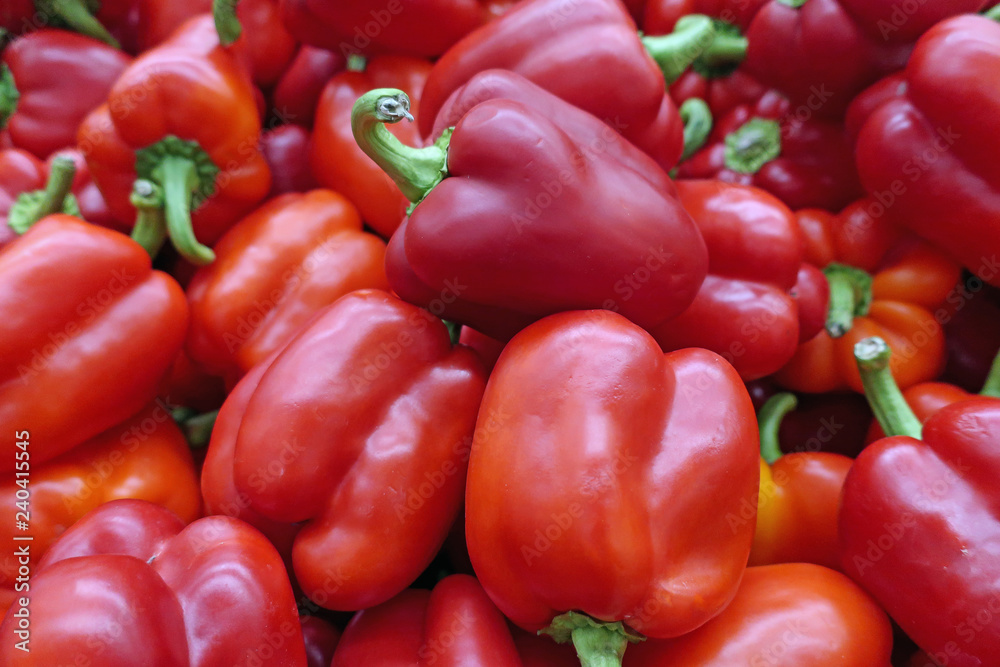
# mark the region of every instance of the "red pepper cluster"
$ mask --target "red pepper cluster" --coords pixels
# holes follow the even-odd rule
[[[16,0],[0,6],[0,635],[3,666],[304,667],[1000,667],[1000,9],[978,0]]]

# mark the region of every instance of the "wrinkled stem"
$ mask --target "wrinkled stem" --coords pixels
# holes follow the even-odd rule
[[[686,160],[704,145],[712,129],[713,119],[709,106],[699,98],[692,98],[687,100],[680,106],[679,113],[684,126],[683,136],[684,142],[681,161]]]
[[[701,15],[688,15],[678,21],[672,33],[661,36],[644,36],[641,41],[649,54],[659,66],[668,85],[677,80],[712,43],[715,36],[714,24],[709,17]]]
[[[727,168],[740,173],[755,174],[767,163],[779,156],[781,152],[781,129],[777,121],[759,118],[753,118],[725,137],[725,164]]]
[[[779,433],[781,422],[786,415],[797,407],[797,399],[795,395],[787,392],[783,392],[774,395],[762,406],[758,414],[758,422],[760,438],[760,447],[761,457],[770,465],[783,456],[780,446]]]
[[[167,229],[163,210],[164,202],[162,190],[155,184],[145,179],[137,179],[134,184],[130,199],[137,212],[136,220],[130,237],[144,248],[151,258],[155,258],[167,238]]]
[[[602,623],[584,614],[570,611],[554,618],[550,626],[540,631],[539,634],[548,634],[558,643],[573,642],[582,667],[621,667],[623,655],[628,644],[644,641],[645,637],[627,629],[622,622]]]
[[[878,337],[869,337],[858,342],[854,348],[854,354],[862,380],[866,398],[883,430],[888,436],[903,435],[919,439],[922,431],[922,425],[906,402],[891,372],[889,364],[891,350],[885,341]]]

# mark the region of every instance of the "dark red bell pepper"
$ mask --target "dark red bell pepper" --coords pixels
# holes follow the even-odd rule
[[[736,592],[753,540],[755,505],[746,523],[731,525],[726,516],[737,513],[758,491],[758,435],[751,401],[734,369],[716,354],[695,348],[664,354],[651,336],[619,315],[605,311],[576,311],[552,315],[520,332],[505,348],[487,386],[472,447],[466,496],[466,533],[471,561],[486,592],[509,619],[528,632],[545,628],[562,642],[571,637],[585,665],[617,665],[628,641],[640,639],[636,633],[664,639],[691,632],[722,611]]]
[[[893,220],[947,250],[984,281],[1000,286],[1000,179],[993,159],[1000,147],[1000,139],[986,120],[1000,111],[1000,86],[993,74],[1000,65],[1000,24],[981,16],[962,16],[939,23],[921,38],[906,67],[903,84],[867,117],[857,136],[857,163],[865,188],[882,203]]]
[[[940,380],[954,384],[968,391],[978,391],[984,384],[1000,345],[1000,289],[987,285],[977,276],[969,276],[949,297],[948,301],[953,310],[948,317],[942,317],[947,345],[947,363]]]
[[[698,229],[675,197],[672,182],[652,160],[598,120],[513,73],[488,71],[477,76],[455,95],[440,117],[455,128],[446,153],[441,143],[420,150],[400,144],[382,125],[408,116],[406,96],[399,90],[381,89],[364,95],[355,106],[352,123],[359,144],[396,182],[415,206],[390,242],[386,263],[390,284],[401,297],[503,341],[529,323],[551,313],[576,308],[614,309],[645,328],[652,328],[682,312],[693,299],[707,271],[707,251]]]
[[[426,138],[438,138],[430,132],[449,96],[479,72],[495,68],[514,71],[560,98],[596,116],[655,159],[665,169],[672,168],[680,157],[683,143],[681,119],[667,92],[661,63],[670,70],[666,77],[672,81],[714,36],[710,21],[704,17],[690,30],[671,37],[640,39],[634,22],[618,0],[577,0],[567,6],[563,0],[526,0],[495,21],[471,33],[437,61],[425,87],[418,119],[421,131]]]
[[[301,616],[300,620],[305,646],[307,661],[306,667],[330,667],[336,647],[339,641],[341,634],[337,627],[319,617],[311,616]]]
[[[889,349],[879,338],[862,340],[855,348],[867,395],[888,437],[869,445],[856,460],[847,477],[842,498],[840,528],[843,567],[850,576],[873,595],[910,637],[941,664],[965,667],[991,664],[1000,653],[1000,625],[994,622],[1000,610],[1000,571],[995,546],[1000,538],[1000,524],[994,512],[999,500],[995,480],[1000,473],[1000,457],[995,443],[1000,437],[1000,399],[975,398],[945,406],[922,425],[907,405],[887,370]]]
[[[275,116],[284,122],[308,128],[313,127],[318,104],[323,91],[327,84],[334,75],[344,70],[347,60],[338,53],[309,46],[303,45],[276,83],[272,95],[272,105]]]
[[[155,396],[158,383],[179,351],[188,326],[188,308],[182,291],[171,277],[151,269],[150,258],[137,243],[118,233],[61,214],[46,217],[0,252],[0,311],[17,314],[0,332],[0,348],[4,351],[0,369],[0,422],[30,433],[32,465],[43,463],[135,414]],[[0,471],[14,468],[16,445],[13,438],[6,440]]]
[[[430,57],[442,54],[457,41],[490,18],[488,3],[481,0],[357,0],[333,3],[322,0],[281,0],[281,9],[284,20],[290,31],[302,42],[340,53],[345,57],[355,54],[393,53],[419,57]]]
[[[428,61],[410,57],[384,56],[367,60],[363,72],[347,71],[336,75],[326,84],[317,107],[310,162],[314,175],[321,184],[348,197],[361,212],[366,223],[387,239],[392,236],[404,218],[408,201],[399,188],[358,146],[351,129],[351,112],[357,99],[373,88],[395,88],[403,90],[410,97],[412,108],[416,110],[431,65]],[[395,124],[390,130],[399,140],[408,145],[421,146],[422,142],[415,124]]]
[[[472,433],[486,375],[471,349],[453,348],[446,327],[433,316],[382,291],[362,290],[345,296],[316,315],[283,350],[255,368],[237,386],[221,410],[201,479],[208,511],[237,514],[256,525],[255,517],[267,519],[261,530],[272,536],[285,526],[285,543],[295,534],[291,556],[297,582],[314,603],[330,609],[356,610],[382,603],[405,589],[434,558],[459,512]]]
[[[773,194],[793,209],[812,207],[838,211],[862,194],[854,162],[853,152],[843,127],[837,124],[797,114],[786,98],[774,91],[769,91],[754,103],[737,106],[716,121],[706,146],[678,166],[678,178],[709,178],[759,187]]]
[[[272,182],[269,198],[288,193],[305,192],[319,187],[310,167],[309,160],[311,137],[308,130],[299,125],[288,124],[278,126],[263,133],[260,140],[260,147],[272,175]]]
[[[802,237],[794,213],[776,198],[761,190],[715,181],[681,181],[677,183],[678,200],[694,220],[706,242],[709,253],[709,272],[693,302],[684,312],[653,329],[651,333],[666,352],[694,346],[705,348],[725,357],[746,381],[772,374],[786,364],[798,348],[800,339],[797,302],[792,295],[804,257]]]
[[[0,661],[11,666],[63,665],[68,655],[79,664],[99,664],[105,667],[148,665],[204,667],[264,664],[274,667],[304,667],[306,656],[294,596],[278,554],[261,534],[243,522],[227,517],[206,517],[186,526],[175,514],[155,504],[137,500],[119,500],[100,506],[69,529],[47,554],[33,574],[21,600],[17,600],[0,627]],[[30,613],[30,631],[19,637],[17,609]]]

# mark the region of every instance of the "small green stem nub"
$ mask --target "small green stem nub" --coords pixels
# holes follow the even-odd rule
[[[237,40],[240,36],[242,32],[242,27],[236,14],[236,10],[239,0],[213,0],[212,7],[213,18],[220,42],[224,46],[228,46]]]
[[[1000,5],[997,5],[985,11],[983,14],[986,18],[989,18],[995,21],[1000,21]]]
[[[680,118],[684,124],[683,136],[684,140],[682,155],[680,161],[685,161],[702,147],[710,134],[713,124],[713,118],[709,106],[701,98],[691,98],[682,103],[679,109]]]
[[[412,121],[413,117],[409,112],[410,102],[405,93],[397,89],[375,89],[361,96],[353,106],[351,122],[353,134],[359,146],[397,185],[403,194],[414,204],[421,202],[427,195],[447,174],[447,143],[450,133],[430,146],[420,149],[404,145],[385,128],[384,123],[396,123],[404,119]]]
[[[355,72],[364,72],[367,67],[368,59],[364,56],[358,53],[353,53],[348,56],[345,70]]]
[[[808,0],[777,0],[778,4],[782,4],[795,9],[798,9],[805,5]]]
[[[2,64],[0,67],[0,129],[5,128],[10,118],[16,111],[20,95],[19,91],[17,90],[13,75],[7,64]]]
[[[854,354],[861,377],[866,398],[876,418],[887,436],[902,435],[920,439],[922,430],[922,425],[906,402],[891,372],[889,364],[891,350],[885,341],[878,337],[869,337],[858,342],[854,348]]]
[[[758,415],[758,424],[759,428],[761,457],[770,465],[777,461],[783,454],[780,447],[779,432],[782,419],[797,407],[797,399],[795,395],[787,392],[781,392],[768,399],[760,409]]]
[[[130,199],[137,212],[136,220],[130,237],[144,248],[151,258],[155,258],[167,238],[167,228],[163,209],[164,201],[162,190],[154,183],[145,179],[137,179],[134,183]]]
[[[779,156],[781,152],[781,131],[779,123],[773,120],[758,118],[753,118],[725,137],[725,166],[738,173],[755,174],[767,163]]]
[[[44,217],[56,213],[66,213],[79,216],[79,207],[70,192],[76,169],[75,164],[72,159],[60,155],[53,160],[45,189],[20,194],[9,212],[8,224],[17,234],[22,234]]]
[[[829,284],[829,303],[825,329],[832,338],[840,338],[852,329],[854,318],[867,315],[870,309],[872,300],[872,276],[861,269],[838,263],[832,263],[822,270]]]
[[[184,434],[187,441],[192,448],[200,448],[209,444],[212,432],[219,413],[218,410],[200,414],[190,408],[182,407],[173,410],[173,418]]]
[[[539,634],[548,634],[558,643],[573,642],[582,667],[621,667],[623,655],[628,644],[645,641],[645,637],[626,628],[622,622],[602,623],[585,614],[571,611],[554,618],[550,626],[540,631]]]
[[[715,37],[714,23],[708,16],[692,14],[678,20],[672,33],[660,36],[643,36],[641,40],[648,53],[660,68],[667,83],[673,83],[710,47]]]
[[[50,21],[58,18],[76,32],[103,42],[115,48],[120,48],[120,44],[95,17],[90,11],[83,0],[35,0],[35,6],[39,13]]]
[[[984,385],[980,391],[980,395],[989,397],[1000,398],[1000,352],[998,352],[993,361]]]
[[[452,345],[457,345],[459,342],[462,326],[460,323],[455,322],[448,320],[442,320],[448,330]]]

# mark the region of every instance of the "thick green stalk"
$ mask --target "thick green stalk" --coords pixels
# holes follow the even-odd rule
[[[781,392],[768,399],[758,412],[758,423],[760,439],[760,447],[761,457],[770,465],[782,457],[783,453],[780,448],[779,432],[782,419],[797,407],[797,399],[795,395],[787,392]]]
[[[679,113],[684,126],[683,134],[684,142],[682,155],[680,161],[685,161],[702,147],[710,134],[713,124],[713,119],[709,105],[699,98],[690,98],[680,105]]]
[[[242,31],[242,27],[236,15],[236,10],[239,0],[213,0],[212,7],[213,18],[220,42],[224,46],[228,46],[237,40],[241,35]]]
[[[889,365],[891,350],[885,341],[878,337],[869,337],[858,342],[854,348],[854,354],[862,380],[866,398],[883,430],[888,436],[903,435],[919,439],[922,431],[922,425],[906,402],[891,372]]]
[[[861,269],[838,263],[832,263],[822,270],[829,284],[830,296],[825,329],[832,338],[840,338],[852,329],[854,318],[867,315],[870,309],[872,300],[872,276]]]
[[[45,189],[37,191],[20,194],[9,212],[8,224],[17,234],[22,234],[44,217],[56,213],[66,213],[79,216],[79,207],[70,192],[76,169],[73,160],[59,155],[53,161]]]
[[[677,80],[711,45],[715,36],[714,22],[708,17],[703,15],[688,15],[678,21],[672,33],[660,36],[643,36],[641,40],[648,53],[659,66],[668,84]]]
[[[134,183],[130,199],[137,212],[136,220],[130,237],[144,248],[151,258],[155,258],[167,238],[167,228],[163,209],[164,203],[162,190],[154,183],[145,179],[137,179]]]

